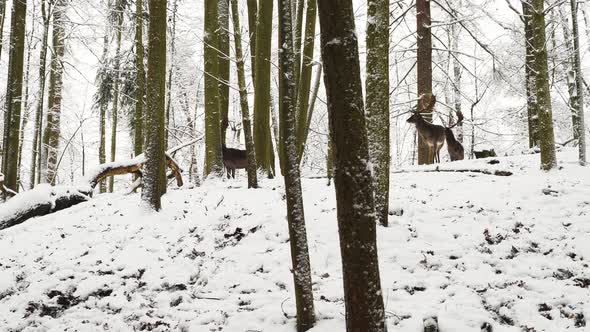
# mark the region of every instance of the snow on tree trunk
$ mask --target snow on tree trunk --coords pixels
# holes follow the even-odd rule
[[[166,33],[167,29],[166,0],[149,0],[148,64],[147,83],[147,106],[146,113],[147,121],[146,150],[145,154],[146,162],[144,173],[144,187],[142,191],[142,198],[153,210],[161,210],[161,196],[164,192],[166,181],[165,166],[166,160],[164,148],[165,134],[165,110],[166,76]]]
[[[417,44],[417,91],[418,97],[429,94],[432,95],[432,42],[431,27],[430,0],[416,0]],[[434,154],[419,134],[418,137],[418,165],[429,164],[434,163]],[[433,119],[431,112],[427,111],[421,115],[426,120],[431,123]]]
[[[11,33],[10,38],[8,76],[7,80],[6,105],[4,121],[4,131],[2,152],[3,154],[1,171],[5,174],[5,184],[8,188],[18,191],[17,185],[18,153],[21,112],[22,89],[23,79],[24,55],[27,4],[27,0],[14,0],[13,5],[11,23]]]
[[[66,4],[64,0],[57,0],[54,5],[53,12],[52,52],[48,98],[48,106],[47,121],[43,137],[43,157],[41,167],[43,175],[41,181],[47,183],[54,185],[56,181],[60,134],[62,99],[63,73],[63,59],[65,52],[65,16]]]
[[[136,93],[135,98],[136,98],[134,118],[134,155],[136,156],[143,153],[143,147],[144,137],[143,130],[144,116],[143,112],[145,99],[145,79],[144,56],[143,33],[143,0],[136,0],[136,34],[135,38],[136,58],[136,85],[135,89]]]
[[[576,0],[570,0],[572,19],[572,25],[574,52],[573,56],[574,60],[573,63],[576,88],[574,108],[576,113],[576,118],[574,131],[576,134],[578,140],[579,154],[579,163],[584,166],[586,162],[585,122],[584,119],[584,104],[583,79],[581,67],[580,47],[577,14],[577,4]]]
[[[537,93],[536,86],[535,57],[533,43],[533,34],[531,10],[531,5],[526,2],[522,2],[524,27],[525,31],[525,48],[526,52],[525,61],[525,85],[527,100],[527,115],[529,139],[529,149],[539,145],[539,136],[538,109],[536,94]]]
[[[295,65],[294,52],[292,46],[293,42],[291,8],[289,0],[278,0],[279,32],[279,65],[281,74],[279,78],[279,89],[281,93],[280,103],[282,107],[281,120],[284,125],[281,140],[284,144],[284,176],[287,204],[287,213],[289,228],[296,305],[297,311],[297,332],[308,331],[315,323],[315,317],[311,277],[311,271],[305,222],[298,153],[296,122],[295,85]]]
[[[354,14],[351,0],[341,1],[318,1],[321,35],[321,47],[325,74],[324,79],[327,96],[330,132],[334,150],[336,199],[341,253],[343,266],[343,276],[347,331],[386,331],[384,308],[380,279],[376,239],[376,221],[366,128],[365,123],[357,39],[355,31]]]
[[[535,65],[534,70],[536,73],[536,99],[538,107],[539,131],[539,139],[541,154],[541,169],[545,170],[549,170],[557,166],[555,150],[554,132],[553,129],[551,100],[548,71],[546,42],[544,0],[532,0],[532,6],[531,10],[532,18],[531,22],[532,28],[532,44],[534,49]]]
[[[242,48],[241,30],[237,0],[230,0],[233,23],[235,52],[236,56],[236,68],[238,80],[241,114],[242,112],[242,123],[244,130],[245,143],[248,162],[247,172],[248,176],[248,188],[258,188],[257,177],[257,166],[256,157],[254,149],[254,143],[252,135],[252,131],[245,78],[244,59]]]
[[[389,94],[389,0],[369,0],[367,6],[368,12],[367,29],[366,98],[366,121],[371,165],[373,169],[376,214],[378,222],[383,226],[388,226],[389,198],[390,143]]]

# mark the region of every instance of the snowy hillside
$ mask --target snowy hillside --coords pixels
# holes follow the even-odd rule
[[[294,331],[295,321],[285,203],[281,179],[263,182],[263,190],[246,190],[244,173],[239,180],[206,183],[202,188],[173,190],[164,197],[164,211],[155,215],[141,209],[139,196],[104,195],[64,211],[0,231],[0,331]],[[588,331],[590,310],[590,176],[587,169],[576,165],[575,150],[559,153],[561,169],[546,173],[538,171],[538,155],[498,158],[499,164],[490,165],[484,160],[458,162],[452,167],[505,170],[515,173],[507,177],[473,173],[397,173],[392,179],[390,227],[378,229],[381,276],[389,331],[419,332],[424,318],[437,315],[441,331],[479,331],[485,321],[493,326],[493,331]],[[322,179],[308,179],[303,182],[316,311],[320,322],[313,331],[344,331],[344,309],[334,190]]]

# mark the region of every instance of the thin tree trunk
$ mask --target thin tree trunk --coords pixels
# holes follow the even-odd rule
[[[301,154],[305,151],[305,145],[307,141],[309,134],[313,113],[314,108],[315,110],[315,105],[317,98],[321,81],[322,71],[322,65],[319,63],[314,80],[313,87],[311,93],[311,98],[308,107],[306,123],[306,127],[303,140],[304,144]],[[303,156],[304,155],[300,155],[299,158],[301,163]]]
[[[136,69],[137,73],[136,80],[136,107],[134,117],[134,154],[137,156],[143,153],[143,146],[144,138],[143,129],[144,115],[143,113],[145,97],[145,79],[144,56],[143,33],[143,0],[136,0],[136,14],[137,18],[136,25],[136,38],[135,42],[136,48]]]
[[[375,199],[376,217],[379,223],[384,226],[388,226],[389,198],[390,146],[389,92],[389,0],[369,0],[367,5],[368,11],[367,29],[366,92],[366,120],[370,157],[373,170],[373,183],[375,191]]]
[[[239,15],[237,0],[231,0],[231,7],[233,23],[235,49],[236,59],[236,66],[238,81],[238,85],[240,92],[240,104],[242,116],[242,123],[244,131],[246,150],[248,161],[248,166],[247,170],[248,176],[248,188],[257,188],[257,170],[256,157],[254,149],[254,141],[253,141],[249,107],[245,80],[244,57],[242,49],[241,30],[239,19]]]
[[[302,158],[307,138],[306,133],[306,129],[310,126],[307,122],[309,115],[314,108],[309,106],[310,91],[313,66],[314,47],[315,37],[315,31],[317,12],[317,5],[316,0],[308,0],[307,7],[303,55],[301,71],[299,78],[299,84],[297,90],[298,95],[296,100],[298,117],[297,125],[298,137],[298,155],[300,160]]]
[[[175,56],[176,50],[175,44],[176,34],[176,27],[178,4],[178,0],[174,0],[173,5],[171,22],[170,51],[170,66],[168,74],[167,87],[167,94],[166,117],[166,122],[165,126],[166,130],[165,141],[165,148],[168,149],[168,144],[170,128],[170,117],[172,105],[172,86]]]
[[[460,32],[460,28],[458,24],[454,24],[450,26],[451,32],[451,46],[452,52],[455,52],[455,56],[453,58],[453,96],[455,112],[457,113],[461,112],[462,105],[461,102],[461,82],[462,76],[461,65],[458,58],[459,46]],[[461,143],[463,143],[463,121],[457,125],[457,140]]]
[[[229,19],[229,0],[219,0],[219,46],[218,44],[219,52],[218,58],[219,64],[219,90],[221,125],[221,139],[223,145],[226,141],[226,134],[229,124],[228,120],[229,110],[229,93],[230,71],[230,64]]]
[[[0,59],[1,59],[3,44],[3,32],[6,10],[6,0],[0,0]]]
[[[165,178],[166,159],[164,150],[165,130],[166,71],[166,52],[167,0],[149,0],[148,64],[147,83],[147,103],[146,116],[147,120],[146,161],[144,175],[144,187],[142,191],[142,199],[153,209],[157,211],[161,209],[161,196],[164,191],[162,187],[166,183]]]
[[[576,0],[570,0],[572,19],[572,25],[574,52],[573,56],[574,60],[573,62],[575,75],[576,90],[574,107],[576,111],[576,126],[573,130],[577,133],[579,152],[579,162],[582,166],[586,164],[586,148],[585,133],[584,110],[584,102],[583,79],[581,67],[580,47],[577,14],[577,4]]]
[[[561,25],[563,30],[564,42],[567,48],[567,61],[563,62],[564,71],[566,72],[565,77],[569,96],[568,107],[570,111],[572,119],[572,128],[574,141],[578,139],[577,122],[578,119],[576,105],[577,101],[576,90],[576,81],[574,52],[575,52],[573,43],[569,29],[569,18],[565,15],[563,7],[558,8],[561,21]]]
[[[256,73],[255,69],[256,49],[256,30],[257,26],[258,4],[258,0],[247,0],[248,17],[249,41],[250,49],[251,69],[252,81],[254,85],[256,81],[255,78],[255,73]]]
[[[284,177],[287,202],[287,209],[295,294],[297,313],[297,331],[302,332],[311,329],[315,323],[315,317],[311,277],[311,272],[306,231],[299,164],[296,124],[296,116],[295,91],[296,83],[293,79],[295,70],[295,62],[293,49],[291,8],[289,0],[278,0],[279,26],[279,63],[282,73],[279,79],[279,86],[282,98],[280,102],[282,106],[281,120],[284,124],[284,130],[282,138],[285,150]]]
[[[26,20],[27,4],[26,0],[14,0],[12,12],[9,58],[6,99],[6,104],[4,124],[4,131],[2,167],[1,169],[5,176],[4,185],[10,189],[18,191],[17,182],[19,137],[20,127],[22,93],[24,58],[24,50],[26,26]]]
[[[114,74],[114,82],[113,103],[111,129],[111,150],[110,152],[111,162],[114,162],[116,158],[117,136],[119,105],[120,83],[121,44],[122,34],[122,28],[124,17],[124,0],[118,0],[115,8],[116,22],[115,30],[116,34],[116,50],[113,68]],[[109,177],[109,192],[114,192],[114,176]]]
[[[417,92],[420,99],[426,95],[432,95],[432,42],[431,27],[430,0],[416,0],[417,30]],[[431,151],[425,141],[418,134],[418,164],[432,164],[434,161],[434,151]],[[427,122],[432,122],[433,117],[432,113],[427,110],[418,110],[425,111],[422,115]]]
[[[221,121],[219,91],[219,74],[218,53],[217,49],[218,45],[218,32],[219,28],[218,13],[218,2],[214,0],[205,0],[205,17],[204,58],[205,82],[205,145],[206,149],[205,156],[205,164],[204,171],[205,177],[212,175],[220,177],[223,169],[222,160]]]
[[[99,109],[99,164],[101,165],[106,163],[106,116],[108,105],[108,100],[102,96],[99,101],[100,106]],[[103,40],[103,52],[102,56],[101,61],[102,70],[107,71],[108,61],[107,61],[109,46],[109,36],[110,32],[108,20],[108,16],[107,18],[105,28],[105,32]],[[99,186],[99,193],[106,193],[106,183],[105,179],[101,179]],[[110,10],[111,4],[110,0],[107,5],[107,10]]]
[[[24,140],[24,134],[26,130],[29,120],[30,115],[29,108],[29,84],[30,70],[31,56],[33,48],[33,40],[35,29],[35,22],[34,19],[31,26],[31,30],[27,44],[27,54],[25,75],[24,82],[24,90],[25,88],[23,103],[23,110],[24,114],[21,127],[19,142],[18,164],[18,168],[17,172],[18,176],[18,187],[24,188],[21,173],[22,160]],[[35,8],[33,5],[33,11]]]
[[[357,40],[355,28],[352,0],[322,0],[318,2],[321,33],[321,47],[325,74],[324,79],[327,96],[331,138],[334,150],[337,213],[343,270],[346,327],[348,332],[379,332],[386,331],[384,307],[379,270],[376,237],[376,222],[371,171],[368,164],[369,154],[365,120]]]
[[[551,100],[549,83],[546,42],[544,0],[531,0],[532,4],[531,12],[532,16],[532,44],[534,48],[536,80],[536,93],[538,109],[539,127],[539,138],[541,154],[541,169],[545,170],[549,170],[557,166],[552,118]]]
[[[42,167],[44,174],[42,181],[49,184],[55,185],[57,173],[61,116],[63,76],[63,59],[65,52],[65,24],[64,26],[66,0],[56,0],[53,14],[53,22],[52,45],[53,51],[51,60],[50,81],[48,100],[48,106],[47,121],[43,138],[43,154]]]

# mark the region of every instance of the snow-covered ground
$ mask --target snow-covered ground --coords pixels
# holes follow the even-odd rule
[[[138,196],[105,195],[56,214],[40,218],[0,232],[0,331],[25,331],[295,331],[294,308],[285,205],[281,179],[264,181],[262,190],[247,190],[244,179],[209,183],[197,189],[172,190],[165,196],[164,210],[157,214],[144,211]],[[389,331],[418,332],[425,317],[437,315],[442,332],[479,331],[483,322],[490,322],[496,332],[521,331],[588,331],[590,327],[590,178],[589,168],[577,166],[573,149],[559,154],[561,169],[546,174],[538,170],[538,155],[498,158],[500,164],[488,165],[486,160],[460,162],[443,166],[508,170],[515,174],[508,177],[471,173],[399,173],[392,176],[390,228],[378,227],[380,264]],[[341,266],[333,187],[326,186],[326,179],[306,179],[303,184],[318,325],[313,331],[344,331],[344,314]]]

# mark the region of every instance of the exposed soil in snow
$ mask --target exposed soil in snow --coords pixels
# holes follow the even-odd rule
[[[145,212],[138,196],[103,195],[71,208],[0,232],[0,331],[295,331],[290,254],[282,179],[262,182],[263,189],[247,190],[244,178],[225,182],[211,182],[197,189],[172,190],[164,198],[164,210],[160,213]],[[419,332],[424,318],[436,315],[442,331],[479,331],[484,322],[492,325],[494,331],[588,331],[590,321],[590,171],[576,164],[573,150],[560,154],[562,169],[546,173],[538,171],[538,155],[494,159],[500,162],[491,166],[484,160],[459,162],[443,166],[508,170],[515,175],[504,177],[473,173],[398,173],[392,177],[390,228],[378,227],[379,255],[389,331]],[[303,181],[318,326],[313,331],[344,331],[344,313],[340,255],[335,209],[335,195],[324,179]]]

